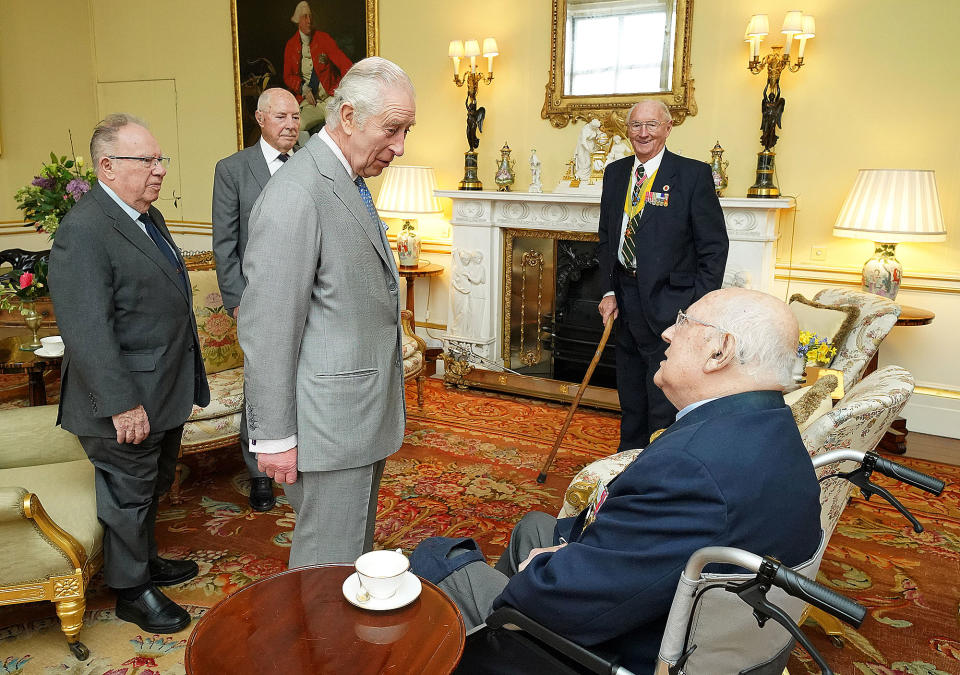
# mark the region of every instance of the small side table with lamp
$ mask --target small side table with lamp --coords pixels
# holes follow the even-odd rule
[[[383,182],[375,205],[381,217],[400,218],[405,219],[401,231],[396,238],[399,263],[398,273],[407,281],[406,308],[414,313],[411,323],[415,329],[416,316],[414,304],[414,281],[416,277],[438,275],[444,270],[442,265],[420,260],[421,241],[414,224],[415,219],[425,216],[442,214],[442,210],[434,192],[438,187],[433,167],[390,165],[383,172]]]
[[[833,236],[869,239],[875,242],[875,254],[865,262],[862,273],[862,287],[865,291],[895,300],[903,277],[903,268],[895,256],[896,244],[902,242],[941,242],[947,238],[939,200],[934,172],[929,170],[885,169],[861,169],[834,225]],[[907,431],[905,419],[898,418],[880,444],[879,448],[898,454],[905,452]],[[926,326],[934,320],[934,313],[924,309],[901,305],[901,314],[895,326]],[[864,373],[869,374],[876,369],[878,356],[876,354]]]

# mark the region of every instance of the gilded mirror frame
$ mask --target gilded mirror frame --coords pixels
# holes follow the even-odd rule
[[[231,26],[233,53],[236,125],[238,150],[244,149],[243,110],[244,85],[241,81],[239,38],[240,25],[238,21],[237,0],[230,0]],[[365,5],[365,14],[364,18],[365,28],[365,57],[379,55],[379,39],[378,0],[362,0]],[[333,0],[310,0],[318,6],[322,7]],[[291,3],[292,8],[296,3]]]
[[[695,116],[698,110],[694,95],[694,82],[690,75],[690,49],[694,0],[676,0],[677,14],[672,76],[672,87],[670,92],[617,94],[582,96],[564,95],[564,60],[566,33],[566,0],[552,0],[551,59],[549,74],[541,117],[548,120],[556,128],[562,128],[577,120],[588,121],[593,118],[599,119],[611,128],[622,127],[625,113],[640,97],[661,100],[668,106],[672,114],[674,125],[679,125],[689,116]]]

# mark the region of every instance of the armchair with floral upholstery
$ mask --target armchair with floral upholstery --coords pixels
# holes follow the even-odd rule
[[[48,405],[0,411],[0,542],[0,606],[39,601],[53,601],[71,652],[81,661],[89,657],[89,651],[78,639],[85,608],[85,593],[91,577],[103,566],[103,530],[97,518],[94,468],[74,435],[57,426],[57,405]],[[0,662],[0,672],[5,672]]]
[[[423,407],[423,381],[425,377],[426,365],[425,355],[426,347],[425,341],[415,334],[411,323],[413,316],[411,311],[404,309],[401,313],[402,336],[401,347],[401,352],[403,363],[404,382],[414,379],[416,383],[418,409]]]
[[[229,446],[239,442],[241,410],[243,403],[243,354],[238,343],[236,322],[224,307],[220,294],[212,251],[184,256],[193,293],[193,307],[211,398],[210,404],[203,408],[195,406],[184,428],[180,457]],[[178,464],[176,477],[170,492],[171,503],[180,503],[180,485],[182,466]]]

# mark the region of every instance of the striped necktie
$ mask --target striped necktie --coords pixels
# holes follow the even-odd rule
[[[629,219],[620,253],[620,259],[624,266],[632,270],[636,269],[636,245],[635,234],[642,212],[642,208],[637,209],[640,204],[640,197],[645,176],[645,170],[642,163],[638,163],[636,170],[634,186],[631,196],[631,207],[628,215],[633,214]]]

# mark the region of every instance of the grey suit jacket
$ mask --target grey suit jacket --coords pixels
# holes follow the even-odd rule
[[[248,237],[248,223],[251,209],[271,176],[259,143],[218,161],[215,170],[212,207],[213,231],[213,250],[216,261],[217,276],[224,307],[230,311],[239,306],[246,283],[242,271],[242,263]]]
[[[65,343],[58,423],[77,435],[116,437],[111,416],[143,404],[153,432],[179,427],[189,417],[194,403],[205,407],[210,400],[192,306],[192,298],[160,249],[98,184],[67,214],[56,234],[49,261],[49,281],[57,322]],[[149,214],[164,237],[173,244],[161,213],[151,206]]]
[[[405,422],[399,324],[399,276],[380,223],[370,216],[343,165],[319,137],[315,136],[272,177],[252,210],[244,267],[247,282],[239,317],[239,340],[245,355],[246,406],[250,439],[280,439],[298,433],[298,462],[300,471],[336,470],[363,466],[383,459],[401,447]]]

